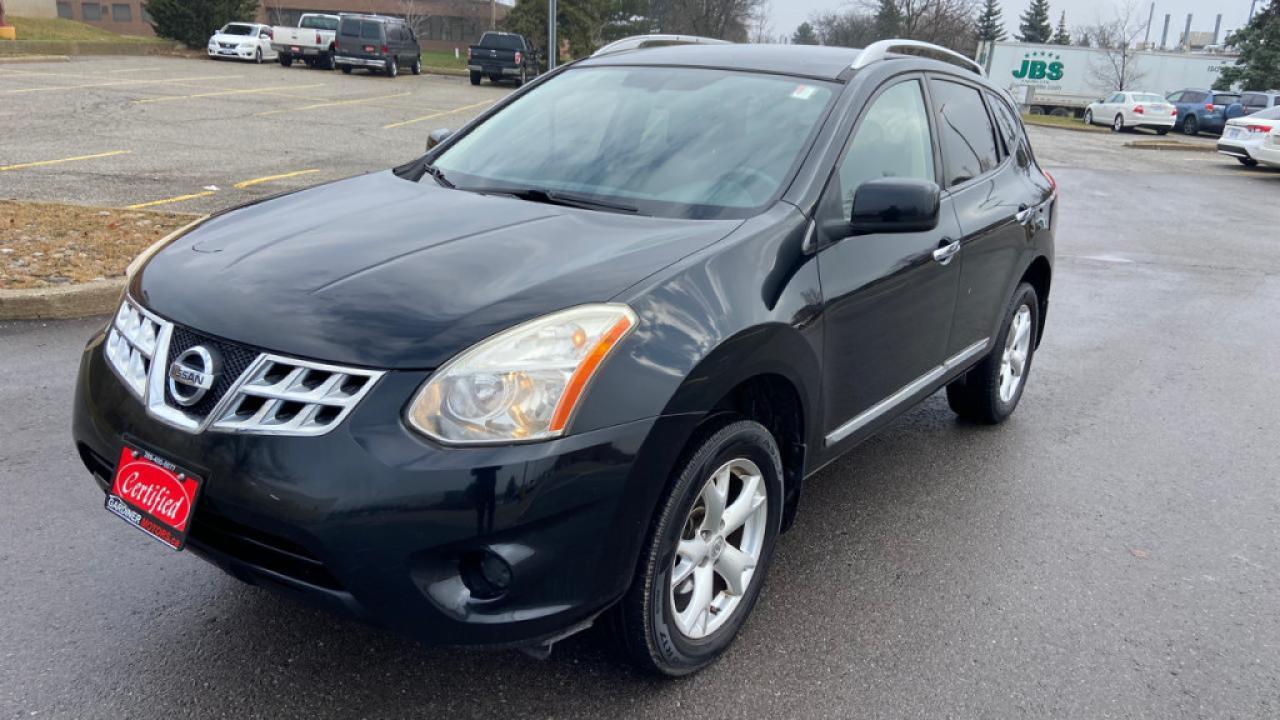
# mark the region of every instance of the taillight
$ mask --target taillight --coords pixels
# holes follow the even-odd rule
[[[1171,116],[1175,117],[1178,115],[1178,111],[1175,107],[1171,112]]]
[[[318,46],[322,44],[322,39],[321,34],[317,32],[315,36],[315,42]]]
[[[1268,126],[1258,125],[1247,125],[1246,128],[1249,132],[1254,133],[1266,133],[1270,132],[1272,128]]]
[[[389,53],[389,49],[387,45],[382,45],[381,48],[381,53],[385,55]]]
[[[1213,112],[1215,108],[1214,104],[1212,102],[1209,102],[1205,103],[1204,107],[1206,111]]]
[[[1052,194],[1056,195],[1058,190],[1058,186],[1055,179],[1049,172],[1046,171],[1043,173],[1048,180],[1050,184]]]
[[[514,61],[516,65],[520,65],[522,62],[522,54],[520,51],[516,51],[514,55]]]
[[[1139,105],[1134,107],[1132,112],[1136,114],[1144,114],[1144,110],[1142,106]]]

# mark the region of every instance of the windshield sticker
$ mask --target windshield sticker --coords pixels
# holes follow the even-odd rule
[[[810,99],[816,91],[815,86],[802,85],[798,85],[791,94],[791,97],[804,100]]]

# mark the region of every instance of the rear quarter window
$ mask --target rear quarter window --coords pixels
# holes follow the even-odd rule
[[[1232,94],[1216,94],[1213,101],[1215,105],[1230,105],[1240,101],[1240,96]]]

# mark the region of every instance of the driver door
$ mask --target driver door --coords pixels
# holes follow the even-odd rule
[[[850,219],[854,194],[862,182],[885,177],[915,178],[937,183],[940,164],[921,77],[889,80],[865,107],[820,200],[816,226],[819,270],[824,296],[825,336],[824,367],[826,447],[831,448],[858,440],[931,385],[929,378],[944,361],[954,312],[961,263],[953,255],[934,252],[958,243],[962,235],[949,197],[942,197],[939,224],[931,231],[850,235]]]

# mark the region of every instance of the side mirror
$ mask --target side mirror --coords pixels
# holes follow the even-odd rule
[[[426,149],[429,151],[445,141],[452,135],[453,131],[448,128],[440,128],[431,132],[428,137],[426,145]]]
[[[904,178],[882,178],[861,183],[856,190],[849,224],[854,234],[922,232],[934,229],[939,222],[940,190],[936,183],[924,180]]]

